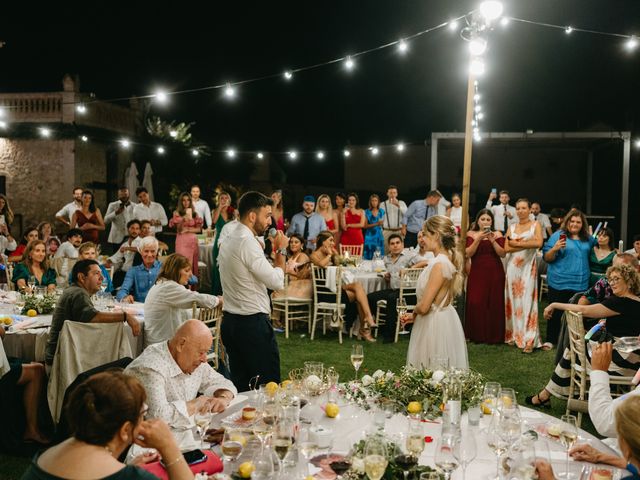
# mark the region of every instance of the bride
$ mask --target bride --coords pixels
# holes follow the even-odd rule
[[[407,357],[407,365],[417,368],[429,368],[429,358],[448,358],[450,367],[468,369],[468,358],[464,333],[459,317],[451,302],[461,291],[463,283],[462,257],[457,249],[456,240],[456,230],[451,220],[444,216],[432,216],[424,224],[422,233],[428,251],[433,252],[435,258],[431,260],[419,277],[416,289],[417,304],[413,312],[404,318],[405,323],[414,323],[411,334]]]

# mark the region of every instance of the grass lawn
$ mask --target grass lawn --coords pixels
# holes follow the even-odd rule
[[[484,375],[488,381],[495,381],[515,389],[518,395],[518,402],[523,405],[525,397],[538,392],[547,382],[554,367],[554,351],[544,352],[539,350],[529,355],[522,354],[519,349],[505,345],[480,345],[468,343],[470,366]],[[303,366],[304,361],[319,361],[335,367],[339,373],[341,381],[353,378],[354,372],[350,362],[350,346],[358,340],[345,337],[342,345],[338,344],[337,334],[329,333],[324,338],[321,334],[312,342],[302,330],[292,331],[288,340],[284,338],[284,334],[279,334],[278,338],[280,347],[282,378],[286,378],[289,370]],[[400,336],[398,344],[364,343],[364,361],[359,374],[371,373],[378,369],[398,371],[405,363],[409,335]],[[0,455],[0,480],[19,479],[29,463],[28,459]],[[558,417],[565,413],[565,402],[553,398],[552,409],[546,412]],[[582,428],[595,433],[587,415],[585,415]],[[543,319],[540,323],[543,339],[546,323]],[[541,304],[540,313],[545,306]]]

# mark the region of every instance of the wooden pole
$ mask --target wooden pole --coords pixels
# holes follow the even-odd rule
[[[466,236],[468,229],[470,184],[472,160],[473,132],[473,126],[471,125],[473,118],[475,87],[475,76],[470,70],[468,80],[465,133],[464,152],[463,180],[462,191],[462,215],[460,237],[460,246],[463,256],[466,260],[465,250],[466,242]]]

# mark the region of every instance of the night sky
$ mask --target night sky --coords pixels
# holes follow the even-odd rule
[[[60,90],[62,76],[67,72],[80,75],[81,89],[105,98],[150,93],[156,88],[185,89],[261,76],[320,62],[401,38],[474,9],[478,2],[421,0],[367,1],[344,0],[319,2],[72,2],[31,5],[27,2],[5,2],[0,20],[1,57],[0,92]],[[226,102],[218,91],[172,97],[170,105],[153,111],[167,119],[196,122],[194,136],[218,148],[285,150],[294,146],[300,150],[341,149],[345,143],[393,143],[399,140],[422,142],[433,131],[462,130],[464,117],[466,46],[457,34],[444,29],[412,41],[407,56],[399,56],[393,48],[361,57],[354,72],[347,73],[340,64],[298,74],[290,84],[278,78],[240,87],[236,101]],[[483,131],[555,131],[585,129],[595,125],[638,132],[640,97],[640,49],[629,55],[619,39],[542,28],[513,22],[505,29],[498,28],[492,37],[487,59],[488,72],[481,81],[486,115]],[[505,2],[505,13],[516,17],[622,33],[640,33],[640,2],[636,0],[538,0]]]

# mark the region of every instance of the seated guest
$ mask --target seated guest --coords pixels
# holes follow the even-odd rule
[[[125,465],[117,459],[134,443],[143,447],[156,449],[162,458],[170,479],[175,480],[193,479],[193,475],[166,423],[161,420],[144,420],[147,411],[145,390],[138,380],[119,372],[111,371],[94,375],[77,387],[70,396],[67,410],[72,437],[42,453],[36,455],[22,478],[28,480],[72,478],[107,478],[111,480],[137,479],[142,480],[154,480],[156,476],[138,467],[144,463],[157,460],[158,453],[145,454],[135,458],[131,465]]]
[[[633,255],[640,260],[640,234],[636,234],[633,238],[633,248],[627,250],[623,253],[628,253]]]
[[[582,294],[578,301],[578,304],[583,305],[588,305],[602,302],[606,298],[612,295],[612,291],[606,276],[605,276],[600,279],[588,290]],[[635,256],[627,253],[618,253],[613,259],[613,265],[616,266],[624,264],[628,264],[637,271],[640,264]]]
[[[161,264],[157,259],[158,249],[158,243],[154,236],[147,236],[140,241],[139,246],[139,252],[142,257],[142,263],[130,269],[127,273],[121,287],[116,296],[116,300],[128,303],[139,302],[144,303],[148,292],[154,284],[160,270]]]
[[[7,196],[3,194],[0,194],[0,223],[11,226],[14,220],[14,215],[13,211],[10,206]]]
[[[605,277],[607,268],[611,266],[614,258],[616,254],[614,233],[612,229],[606,227],[598,232],[597,239],[597,243],[592,249],[589,256],[590,277],[589,286],[593,286],[598,280]]]
[[[410,254],[411,258],[408,265],[409,268],[423,268],[427,266],[429,261],[434,258],[433,252],[427,250],[427,246],[425,238],[421,230],[417,236],[418,246],[407,249]]]
[[[53,313],[49,337],[45,353],[45,361],[46,365],[53,365],[59,334],[62,329],[65,320],[87,323],[117,323],[125,321],[131,328],[135,337],[140,333],[140,324],[134,316],[125,312],[100,312],[94,308],[90,297],[99,291],[103,280],[101,270],[97,261],[84,259],[77,261],[72,270],[72,285],[65,289],[57,304]]]
[[[98,248],[93,242],[85,242],[79,246],[79,259],[83,259],[96,260]],[[107,268],[101,264],[99,265],[103,278],[107,281],[107,285],[105,291],[110,293],[113,292],[113,285]],[[69,279],[69,284],[73,283],[72,282],[72,275],[70,272]]]
[[[127,272],[133,267],[135,255],[138,253],[138,247],[141,240],[140,234],[141,228],[141,222],[136,219],[132,219],[126,224],[128,236],[113,255],[107,259],[105,266],[108,268],[114,267],[114,282],[117,287],[121,285]]]
[[[203,322],[193,319],[182,324],[169,341],[151,345],[125,369],[125,373],[138,378],[146,390],[150,416],[166,421],[173,429],[187,429],[193,426],[193,415],[203,408],[207,407],[214,412],[224,411],[237,392],[232,382],[226,379],[206,363],[206,356],[212,346],[213,340],[211,332]]]
[[[602,303],[593,305],[582,305],[558,303],[552,302],[544,311],[545,318],[550,318],[554,310],[573,311],[580,313],[589,318],[607,318],[606,328],[607,332],[615,337],[640,335],[640,296],[640,275],[629,265],[611,266],[607,271],[607,276],[612,289],[613,295],[605,299]],[[570,349],[566,347],[562,359],[558,364],[550,381],[538,394],[526,398],[527,404],[537,406],[550,406],[550,396],[554,395],[565,399],[568,393],[571,366]],[[633,376],[638,367],[632,370],[627,363],[616,350],[610,371],[615,374],[626,376]]]
[[[191,276],[191,264],[187,258],[179,254],[171,254],[165,260],[160,270],[155,284],[148,292],[144,306],[144,316],[145,344],[151,344],[165,342],[171,338],[182,324],[191,317],[193,304],[206,308],[214,308],[222,303],[222,297],[199,293],[185,288]]]
[[[24,363],[18,359],[8,359],[3,348],[2,339],[5,334],[4,328],[0,325],[0,408],[11,413],[3,418],[2,425],[2,435],[0,435],[0,451],[19,454],[24,453],[23,442],[28,441],[44,444],[49,441],[40,430],[38,426],[39,401],[43,385],[46,381],[44,367],[40,362]]]
[[[359,335],[369,342],[375,342],[375,339],[371,336],[370,327],[374,325],[374,320],[370,309],[365,290],[360,283],[354,282],[353,283],[343,284],[342,289],[347,298],[348,302],[356,303],[360,318],[361,325]],[[335,265],[338,254],[335,248],[334,236],[330,231],[324,231],[319,233],[317,237],[316,250],[310,255],[310,259],[313,264],[324,268],[331,265]]]
[[[60,245],[55,254],[54,258],[59,258],[78,259],[78,247],[82,244],[83,234],[81,229],[73,228],[68,231],[66,236],[67,240]]]
[[[388,237],[388,244],[387,248],[388,254],[384,256],[384,261],[386,270],[385,279],[391,288],[370,293],[367,295],[369,306],[372,312],[376,309],[378,300],[387,300],[386,315],[386,324],[380,327],[383,337],[383,343],[389,343],[394,341],[397,319],[397,314],[396,303],[399,297],[400,281],[400,274],[403,269],[409,268],[413,258],[410,250],[405,250],[403,240],[400,234],[394,233]]]
[[[27,245],[31,240],[39,239],[39,235],[38,231],[36,227],[28,227],[24,232],[23,236],[16,248],[9,255],[8,261],[13,262],[20,262]]]
[[[47,287],[49,292],[55,290],[56,286],[56,274],[54,270],[49,267],[49,262],[46,255],[46,248],[45,243],[41,240],[34,240],[29,242],[23,254],[22,262],[15,265],[12,280],[18,290],[23,291],[27,289],[29,281],[31,277],[35,278],[35,286]]]

